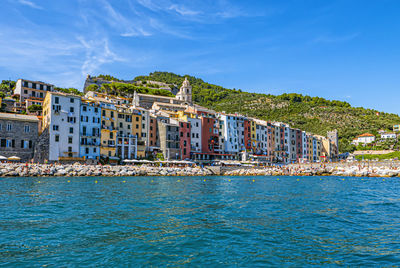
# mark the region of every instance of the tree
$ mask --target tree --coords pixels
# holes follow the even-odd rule
[[[31,113],[33,113],[37,111],[41,111],[42,110],[42,106],[40,105],[34,104],[28,107],[28,111]]]
[[[99,87],[97,84],[93,84],[89,85],[86,89],[86,91],[98,91]]]

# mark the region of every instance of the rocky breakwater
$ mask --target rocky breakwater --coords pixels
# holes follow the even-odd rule
[[[255,168],[251,168],[249,169],[241,168],[223,173],[224,175],[237,176],[341,176],[364,177],[400,177],[400,169],[394,168],[389,166],[383,167],[372,167],[374,168],[358,166],[338,167],[322,167],[324,166],[316,167],[299,167],[298,165],[294,166],[289,165],[287,166],[279,167]]]
[[[212,175],[212,172],[207,169],[203,169],[199,167],[186,167],[182,168],[174,167],[165,167],[137,166],[113,166],[103,165],[85,165],[77,164],[69,165],[23,164],[0,163],[0,177],[33,177],[52,176],[56,177],[63,176],[67,177],[84,176],[203,176]]]

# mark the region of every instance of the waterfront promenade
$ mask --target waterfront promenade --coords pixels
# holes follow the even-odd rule
[[[103,165],[93,165],[71,164],[67,165],[57,164],[38,164],[16,163],[0,163],[0,177],[40,177],[49,176],[60,177],[107,176],[192,176],[226,175],[229,176],[343,176],[366,177],[393,177],[400,176],[400,162],[395,162],[364,162],[342,163],[302,164],[292,164],[284,166],[254,167],[246,167],[240,166],[230,167],[208,166],[203,167],[197,166],[192,167],[188,166],[174,166],[170,167],[162,166],[154,166],[154,164],[140,165],[119,165],[115,166]]]

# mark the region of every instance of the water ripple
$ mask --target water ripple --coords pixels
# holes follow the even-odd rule
[[[199,177],[144,177],[102,178],[10,178],[0,180],[0,266],[226,266],[310,266],[333,265],[358,266],[397,266],[400,262],[400,186],[398,179],[354,178],[322,177],[265,177],[207,177],[206,181]]]

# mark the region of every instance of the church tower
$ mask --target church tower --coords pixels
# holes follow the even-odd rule
[[[185,79],[182,84],[179,91],[176,96],[177,99],[185,102],[189,104],[192,104],[192,87],[189,82],[186,76]]]

